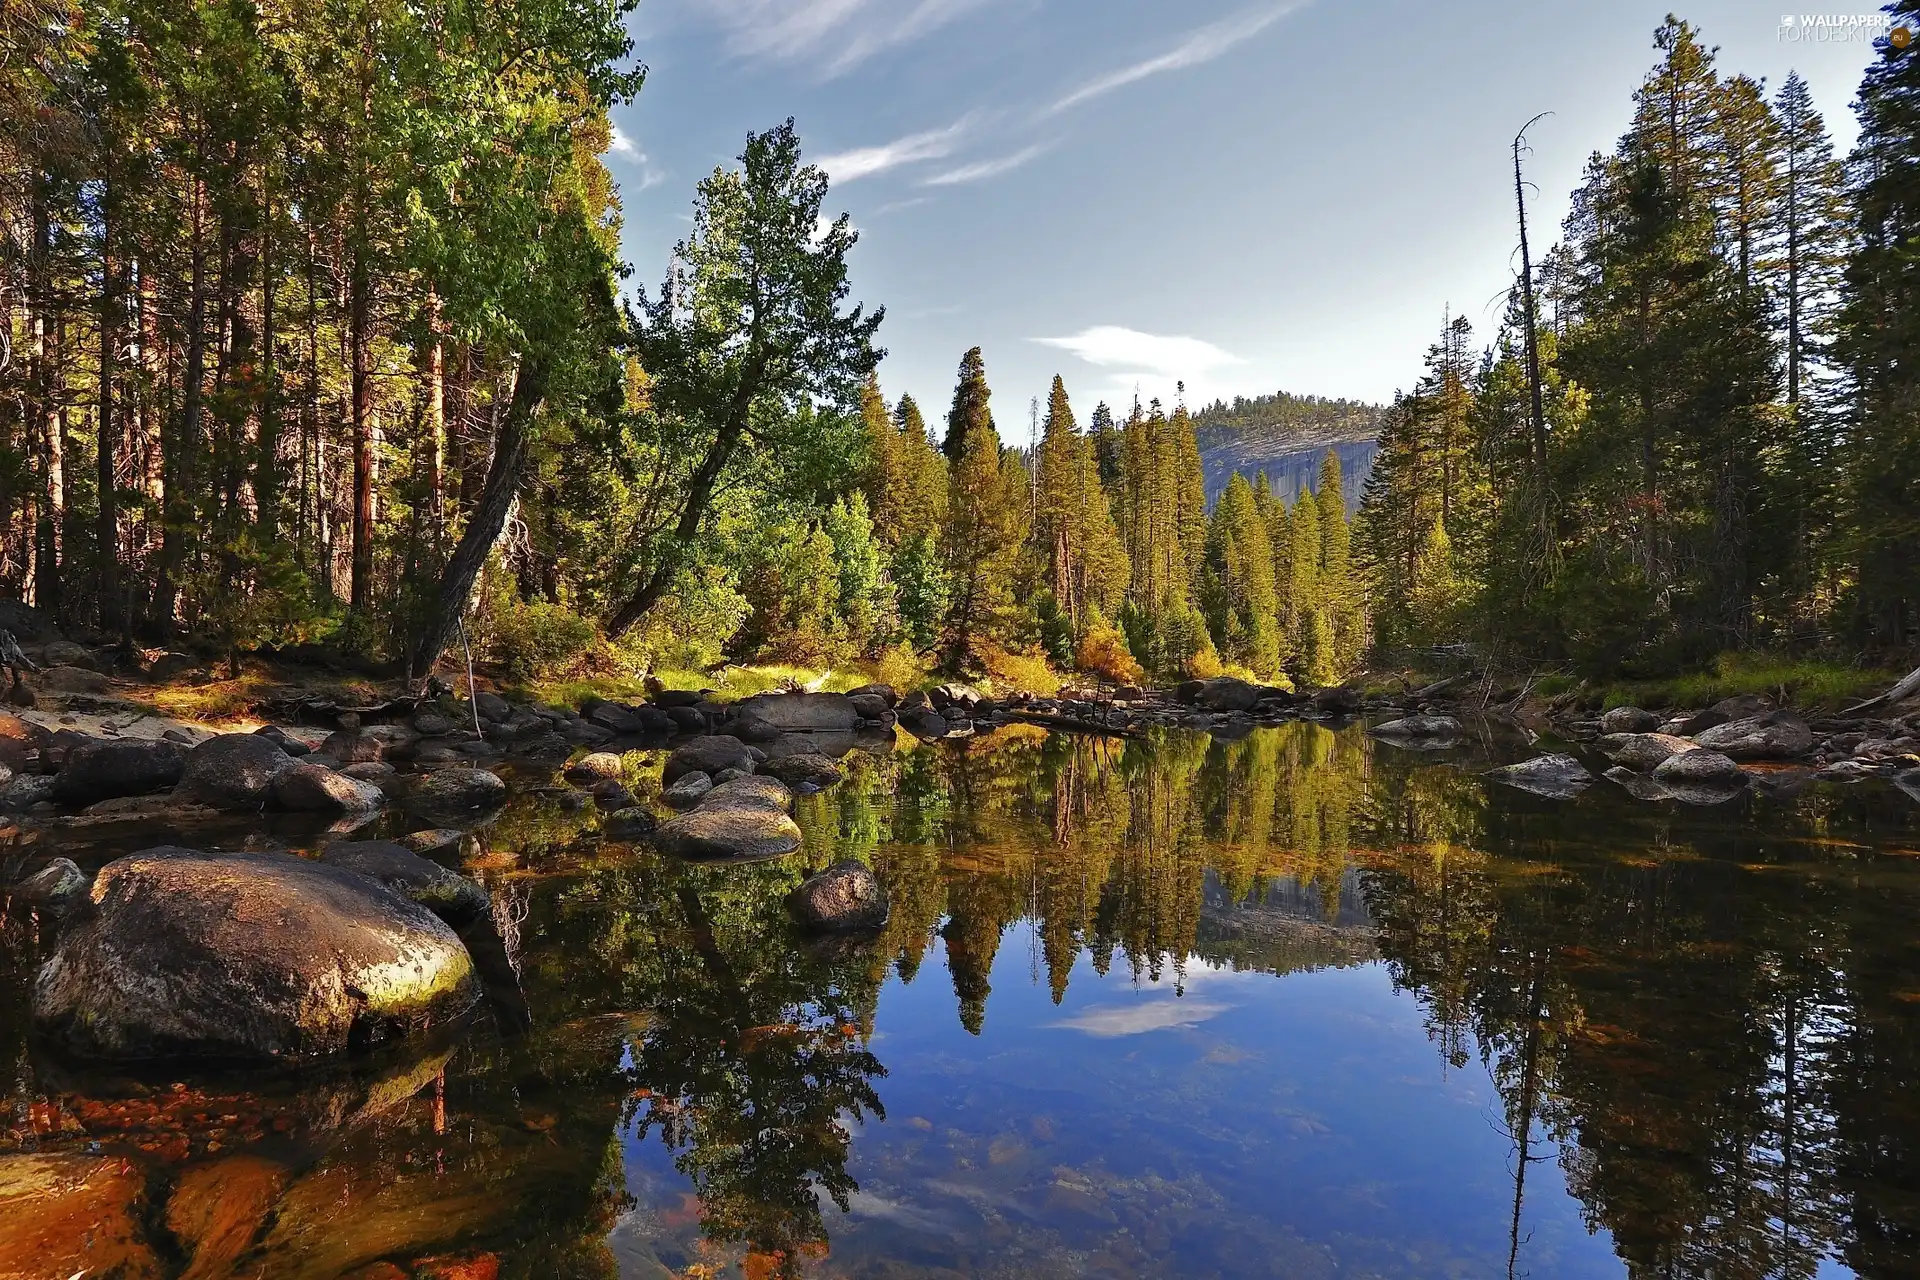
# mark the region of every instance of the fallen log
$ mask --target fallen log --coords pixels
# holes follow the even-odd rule
[[[1884,693],[1846,709],[1841,714],[1850,715],[1866,709],[1885,704],[1897,703],[1908,697],[1920,692],[1920,668],[1916,668]]]

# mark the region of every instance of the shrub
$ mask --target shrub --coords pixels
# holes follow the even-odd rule
[[[594,646],[597,636],[594,624],[561,605],[539,602],[512,602],[494,614],[488,633],[488,656],[511,676],[537,678],[558,674],[571,667]]]
[[[1096,612],[1090,618],[1075,653],[1075,664],[1079,670],[1099,675],[1117,684],[1138,684],[1145,679],[1144,671],[1128,650],[1125,636]]]

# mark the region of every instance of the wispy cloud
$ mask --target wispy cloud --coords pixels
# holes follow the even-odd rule
[[[1035,342],[1070,352],[1082,360],[1099,367],[1137,371],[1144,374],[1191,377],[1222,367],[1242,363],[1241,359],[1211,343],[1194,337],[1153,335],[1120,326],[1093,326],[1079,333],[1061,337],[1037,338]]]
[[[1008,155],[967,164],[925,179],[921,186],[951,186],[979,181],[1015,170],[1042,154],[1048,148],[1036,143]]]
[[[1093,79],[1054,102],[1044,114],[1061,112],[1155,75],[1200,65],[1218,58],[1239,44],[1251,38],[1301,6],[1304,0],[1290,0],[1282,4],[1247,11],[1197,29],[1172,48],[1163,53]]]
[[[1200,1000],[1167,998],[1141,1001],[1135,1003],[1097,1006],[1052,1024],[1056,1028],[1075,1030],[1100,1038],[1117,1038],[1174,1029],[1190,1028],[1229,1010],[1231,1005]]]
[[[638,179],[633,188],[642,191],[664,182],[668,175],[656,166],[633,138],[616,125],[612,129],[608,151],[638,173]]]
[[[974,116],[968,116],[943,129],[931,130],[904,136],[884,144],[837,153],[820,158],[816,163],[837,183],[844,183],[910,163],[944,158],[953,152],[974,123]]]
[[[884,216],[930,203],[932,198],[927,195],[889,202],[882,205],[874,211],[873,216],[877,217]]]
[[[848,72],[876,54],[918,40],[989,0],[831,0],[685,0],[685,6],[725,31],[727,50],[736,56],[764,60],[809,62],[830,78]]]

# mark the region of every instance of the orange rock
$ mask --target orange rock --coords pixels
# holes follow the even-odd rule
[[[183,1172],[166,1207],[166,1224],[190,1259],[179,1280],[221,1280],[258,1236],[268,1215],[287,1183],[287,1170],[275,1162],[243,1155],[193,1167]]]
[[[0,1280],[64,1280],[76,1274],[120,1276],[127,1280],[159,1280],[164,1269],[139,1229],[144,1182],[143,1172],[120,1159],[66,1154],[32,1153],[0,1156]]]
[[[409,1280],[407,1273],[394,1264],[387,1262],[377,1262],[342,1276],[340,1280]]]
[[[499,1280],[500,1262],[497,1254],[488,1253],[465,1257],[437,1257],[417,1259],[413,1264],[415,1280]]]

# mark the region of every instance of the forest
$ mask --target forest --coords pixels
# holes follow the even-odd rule
[[[943,419],[878,383],[884,310],[852,298],[850,221],[828,215],[828,177],[805,159],[793,120],[748,136],[738,161],[698,183],[691,228],[652,288],[619,257],[620,193],[601,160],[646,75],[623,25],[635,0],[519,0],[509,5],[373,0],[19,0],[0,30],[0,589],[67,631],[226,654],[320,648],[419,677],[461,642],[517,677],[639,673],[740,662],[969,674],[1030,688],[1078,671],[1120,683],[1234,672],[1265,681],[1331,685],[1410,651],[1468,644],[1497,663],[1650,673],[1682,670],[1734,649],[1852,655],[1907,646],[1920,620],[1920,398],[1916,393],[1920,83],[1914,55],[1883,40],[1859,90],[1860,143],[1841,158],[1798,76],[1776,87],[1724,72],[1692,26],[1670,17],[1619,143],[1592,157],[1557,243],[1529,252],[1521,139],[1514,153],[1521,253],[1504,321],[1484,349],[1460,317],[1445,322],[1418,381],[1383,416],[1377,461],[1351,528],[1333,453],[1314,492],[1283,502],[1263,475],[1235,475],[1209,504],[1197,437],[1283,412],[1345,421],[1365,407],[1318,400],[1077,408],[1056,376],[1030,448],[1001,437],[981,349],[964,353]]]

